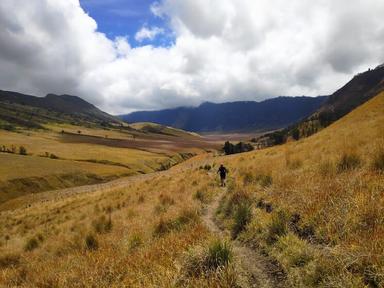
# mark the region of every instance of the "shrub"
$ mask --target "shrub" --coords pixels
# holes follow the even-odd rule
[[[258,174],[256,177],[256,181],[261,187],[266,188],[272,185],[273,181],[273,179],[271,175]]]
[[[27,155],[27,150],[24,146],[20,146],[19,149],[19,154],[22,155]]]
[[[374,154],[372,166],[374,170],[379,171],[384,171],[384,151],[378,151]]]
[[[203,167],[205,169],[203,170],[210,171],[212,169],[211,165],[207,164]]]
[[[11,148],[6,148],[6,152],[9,153],[15,154],[16,152],[16,146],[12,145],[11,144]]]
[[[251,144],[240,142],[234,145],[228,141],[226,141],[223,148],[222,148],[226,155],[235,154],[239,153],[248,152],[254,150],[254,148]]]
[[[286,236],[280,237],[273,250],[272,254],[284,267],[287,270],[293,267],[303,267],[313,260],[314,257],[313,250],[311,250],[309,245],[305,241],[300,239],[296,236],[289,232]]]
[[[44,240],[44,236],[40,233],[38,234],[36,235],[38,236],[36,236],[38,240],[38,241],[43,242]]]
[[[12,125],[13,124],[3,123],[5,124],[0,123],[0,129],[6,130],[9,131],[14,131],[16,130],[16,126]]]
[[[99,246],[98,242],[94,235],[92,234],[88,234],[85,239],[85,245],[86,249],[91,250],[97,250]]]
[[[161,202],[154,207],[154,212],[157,214],[165,213],[168,209],[171,206],[175,204],[175,202],[173,198],[168,195],[160,194],[159,198],[159,202]]]
[[[236,212],[236,208],[241,205],[246,205],[247,203],[251,204],[251,199],[249,194],[242,190],[237,190],[231,194],[227,200],[223,203],[222,210],[227,217],[231,215],[235,212]]]
[[[199,218],[197,211],[191,210],[185,210],[175,219],[165,220],[161,218],[157,224],[155,225],[154,232],[153,231],[154,236],[161,236],[174,230],[178,231],[178,230],[182,229],[185,225],[192,223],[197,222]]]
[[[331,176],[334,175],[335,171],[335,165],[329,160],[325,160],[327,161],[324,161],[320,164],[319,169],[320,175],[323,177]]]
[[[136,249],[137,248],[142,245],[143,242],[141,236],[137,234],[135,234],[131,236],[129,240],[129,249],[132,250]]]
[[[243,184],[246,185],[252,184],[254,181],[254,176],[251,174],[253,173],[247,172],[245,174],[244,172],[243,180]]]
[[[10,267],[14,267],[18,265],[19,265],[20,261],[20,256],[15,254],[6,254],[8,255],[4,255],[0,256],[0,269],[2,269]]]
[[[60,158],[56,155],[52,153],[49,155],[49,158],[54,159],[58,159]]]
[[[361,161],[358,155],[354,154],[350,154],[344,153],[340,159],[337,165],[337,168],[338,172],[342,172],[358,168],[361,164]]]
[[[187,224],[197,222],[199,218],[197,211],[193,210],[185,210],[173,221],[173,225],[175,229],[179,229],[183,226]]]
[[[165,221],[162,217],[156,225],[155,224],[154,233],[153,231],[154,236],[161,236],[167,233],[171,230],[171,222],[167,221]]]
[[[242,231],[244,231],[247,225],[251,220],[252,216],[251,206],[247,203],[243,204],[241,204],[237,209],[234,216],[234,222],[231,233],[232,237],[232,238],[236,238]]]
[[[168,209],[168,206],[164,206],[160,204],[157,204],[154,208],[154,213],[158,215],[159,214],[165,213]]]
[[[302,160],[298,159],[292,159],[294,160],[289,160],[287,163],[287,167],[290,169],[294,170],[300,168],[303,164]]]
[[[327,259],[318,258],[308,263],[306,269],[301,270],[305,273],[300,277],[303,278],[303,279],[305,287],[321,287],[324,282],[324,283],[331,273],[332,268],[330,267],[334,267],[334,263],[329,262],[329,260]],[[327,285],[323,285],[323,287],[331,287],[333,286]],[[352,287],[359,287],[357,286],[349,286]],[[341,287],[346,287],[344,286],[338,286]]]
[[[159,198],[161,205],[166,206],[170,206],[175,204],[175,202],[173,198],[168,195],[161,194],[159,197]]]
[[[107,220],[107,218],[104,214],[97,219],[92,222],[92,225],[95,231],[96,232],[100,234],[107,233],[111,231],[113,226],[112,221],[110,217]]]
[[[206,199],[207,200],[205,195],[203,191],[201,190],[197,190],[193,196],[195,200],[196,199],[203,203],[206,203]]]
[[[38,240],[37,239],[33,237],[33,238],[28,239],[24,246],[24,250],[27,251],[31,251],[37,248],[38,248],[39,244]]]

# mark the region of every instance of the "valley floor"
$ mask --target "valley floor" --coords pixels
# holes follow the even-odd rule
[[[26,130],[8,131],[0,130],[0,183],[0,204],[28,194],[83,185],[100,183],[127,176],[150,173],[156,171],[164,170],[193,156],[220,146],[197,135],[182,131],[169,128],[160,128],[165,130],[145,132],[139,130],[116,128],[103,129],[94,127],[83,127],[66,124],[48,124],[45,130]]]

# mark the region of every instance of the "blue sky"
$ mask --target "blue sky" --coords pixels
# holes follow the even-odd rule
[[[165,35],[160,35],[153,40],[146,39],[141,42],[135,41],[135,34],[143,27],[159,27],[167,30],[165,20],[152,14],[150,8],[154,1],[152,0],[80,0],[82,8],[97,22],[99,31],[106,34],[108,38],[113,39],[118,36],[128,37],[130,45],[134,47],[150,44],[154,46],[167,46],[171,44],[173,40],[169,33]]]

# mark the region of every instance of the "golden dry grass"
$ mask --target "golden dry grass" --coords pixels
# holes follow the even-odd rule
[[[134,123],[130,124],[131,127],[138,130],[145,130],[147,128],[151,129],[151,127],[153,131],[158,131],[158,132],[179,137],[199,137],[199,135],[195,133],[186,131],[179,129],[162,125],[154,123],[148,122],[136,122],[138,123]]]
[[[374,287],[383,287],[384,280],[384,171],[375,168],[374,161],[380,161],[380,156],[384,151],[384,92],[337,122],[310,138],[265,150],[229,157],[223,160],[233,173],[232,193],[227,198],[227,204],[245,194],[253,206],[254,217],[247,230],[242,236],[244,241],[263,247],[282,263],[293,286],[298,287],[363,287],[367,285]],[[305,260],[300,265],[292,260],[296,253]],[[266,203],[273,209],[272,213],[266,213]],[[234,220],[228,219],[226,224],[231,226]],[[270,177],[267,185],[261,180]],[[293,252],[288,249],[298,250]],[[299,252],[306,254],[301,256]]]
[[[50,124],[45,126],[51,130],[20,130],[16,133],[0,130],[0,146],[9,149],[13,146],[18,151],[19,147],[25,147],[28,155],[24,156],[13,154],[0,153],[1,164],[0,171],[0,203],[26,194],[74,186],[100,182],[123,176],[152,172],[165,169],[179,162],[183,161],[186,156],[193,153],[200,153],[204,150],[197,148],[172,148],[172,152],[168,145],[178,146],[169,142],[163,147],[164,142],[160,141],[158,146],[148,139],[140,142],[133,140],[132,135],[117,128],[106,130],[98,128],[82,127],[65,124]],[[148,135],[136,133],[135,139],[139,137],[148,137]],[[62,129],[66,132],[76,134],[61,134]],[[183,141],[178,136],[176,141]],[[81,131],[81,135],[77,135],[77,131]]]
[[[15,133],[4,131],[0,131],[1,142],[0,144],[9,147],[14,144],[17,147],[22,146],[26,147],[28,153],[36,156],[41,155],[41,156],[45,155],[45,152],[52,153],[62,159],[71,160],[93,160],[100,161],[107,160],[111,162],[117,163],[131,167],[132,165],[132,171],[142,169],[144,172],[153,171],[155,166],[162,161],[166,160],[167,156],[135,149],[111,147],[107,146],[88,143],[64,143],[60,141],[60,134],[56,133],[36,131],[32,131],[21,133]]]
[[[36,203],[31,207],[2,212],[0,217],[0,285],[28,287],[175,287],[232,287],[236,281],[236,267],[230,266],[216,273],[203,275],[190,275],[184,271],[195,262],[193,251],[201,251],[200,247],[206,247],[213,237],[200,220],[202,208],[220,191],[212,173],[198,167],[211,164],[215,173],[219,163],[224,163],[230,170],[228,189],[219,209],[219,216],[224,226],[233,229],[237,217],[241,217],[238,206],[245,203],[250,210],[246,222],[233,236],[246,245],[262,250],[278,261],[286,273],[289,285],[293,287],[383,287],[384,263],[384,173],[374,161],[380,161],[384,142],[384,94],[381,94],[323,131],[309,138],[277,147],[233,156],[214,158],[203,154],[162,173],[139,178],[125,187],[55,198],[47,202]],[[112,228],[96,228],[107,224],[111,216]]]
[[[204,246],[211,241],[212,236],[200,221],[202,203],[193,196],[196,191],[214,186],[211,177],[207,177],[207,172],[196,168],[196,163],[187,163],[158,175],[154,174],[139,178],[124,189],[110,189],[106,191],[74,195],[63,199],[58,198],[47,202],[36,203],[31,207],[1,213],[0,228],[0,270],[0,285],[10,286],[35,287],[47,286],[60,287],[171,287],[182,281],[182,264],[188,250],[198,246]],[[207,279],[198,277],[187,281],[203,287],[209,287],[211,282],[225,283],[216,273],[212,278]],[[91,234],[97,242],[97,248],[92,246],[87,248],[86,240]],[[112,229],[101,229],[109,217],[112,223]],[[185,178],[183,169],[193,169],[193,176]],[[205,191],[208,200],[217,190]]]

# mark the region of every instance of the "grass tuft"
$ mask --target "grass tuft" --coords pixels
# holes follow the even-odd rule
[[[217,240],[215,241],[214,241],[209,245],[208,252],[206,260],[206,265],[208,269],[213,270],[214,270],[220,267],[223,267],[229,264],[232,259],[232,250],[228,243]]]
[[[234,218],[234,223],[232,227],[231,236],[235,239],[242,232],[246,229],[246,227],[251,220],[252,218],[252,213],[251,206],[247,203],[238,206],[234,215],[233,220]]]
[[[262,174],[258,174],[256,177],[256,180],[259,185],[263,188],[266,188],[272,185],[273,183],[273,179],[271,175]]]
[[[24,246],[24,250],[27,251],[31,251],[37,249],[39,245],[39,241],[34,237],[33,238],[29,238],[26,242]]]
[[[379,150],[377,151],[376,151],[373,157],[372,166],[375,171],[378,171],[383,172],[384,170],[384,150]]]
[[[154,236],[162,236],[172,231],[179,231],[187,225],[192,223],[196,223],[199,219],[199,216],[196,210],[185,210],[181,212],[177,218],[168,220],[164,220],[162,217],[156,225],[155,225],[153,233]]]
[[[219,240],[214,240],[206,247],[199,247],[196,249],[189,251],[183,265],[184,274],[189,277],[198,277],[202,276],[206,277],[215,272],[228,266],[228,264],[232,261],[233,255],[231,246],[227,242],[223,242]]]
[[[85,239],[85,246],[87,250],[93,251],[98,249],[99,247],[98,241],[97,241],[96,237],[92,234],[88,234]]]
[[[133,234],[129,239],[129,248],[130,250],[134,250],[141,246],[143,243],[142,237],[138,234]]]
[[[272,220],[270,224],[268,226],[267,242],[268,244],[272,244],[276,242],[279,238],[280,237],[286,235],[288,230],[288,226],[289,218],[287,214],[283,211],[280,210],[272,215]]]
[[[0,256],[0,269],[8,268],[18,266],[20,263],[20,256],[15,254],[8,254]]]
[[[104,214],[97,219],[92,222],[92,225],[96,233],[100,234],[109,233],[112,229],[113,226],[112,221],[110,217],[108,219]]]
[[[337,164],[337,169],[339,173],[344,172],[351,170],[356,169],[361,165],[361,161],[360,157],[356,154],[352,153],[348,154],[349,153],[344,153]]]

